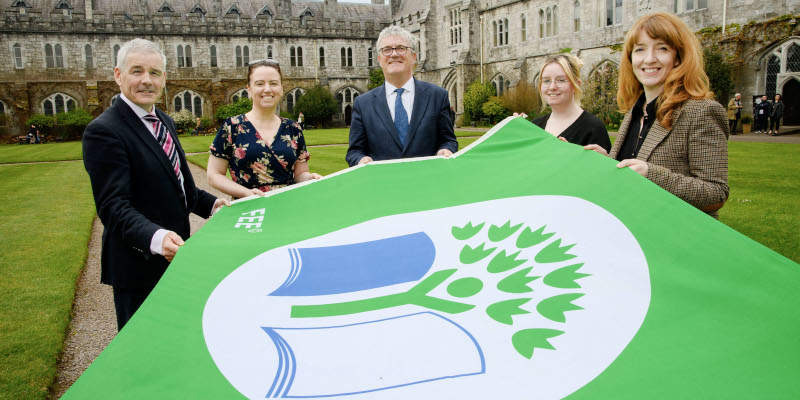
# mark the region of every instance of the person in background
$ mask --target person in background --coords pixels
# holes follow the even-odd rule
[[[301,111],[298,115],[298,119],[297,121],[303,131],[305,128],[305,120],[304,115]]]
[[[177,136],[174,121],[157,107],[165,87],[166,56],[154,42],[137,38],[123,44],[119,51],[113,76],[121,91],[119,99],[86,127],[82,140],[84,165],[89,175],[98,216],[104,225],[101,261],[101,282],[112,286],[118,329],[122,329],[152,290],[190,233],[189,212],[207,218],[220,207],[229,203],[196,187]]]
[[[580,75],[582,63],[578,58],[569,54],[560,54],[546,58],[541,68],[537,82],[543,111],[546,105],[551,107],[552,112],[541,117],[534,119],[532,122],[552,135],[569,142],[581,145],[597,144],[607,151],[612,147],[605,125],[595,116],[581,108],[580,101],[582,94]]]
[[[768,125],[768,118],[771,113],[771,104],[768,100],[767,95],[763,95],[757,103],[754,108],[755,117],[757,125],[756,133],[766,133],[769,128]]]
[[[29,144],[38,143],[38,131],[37,127],[33,124],[32,124],[27,133],[27,143]]]
[[[734,97],[728,103],[727,108],[727,112],[729,123],[729,130],[731,134],[735,134],[738,122],[741,117],[741,111],[742,107],[741,100],[741,93],[736,93]]]
[[[202,126],[202,122],[200,117],[197,117],[196,119],[196,123],[194,131],[192,132],[192,136],[196,136],[199,135]]]
[[[312,179],[320,179],[321,175],[309,172],[308,162],[310,155],[307,150],[302,130],[299,124],[289,119],[280,117],[275,113],[283,97],[282,78],[279,62],[272,60],[259,60],[248,64],[247,85],[248,97],[252,99],[252,108],[247,113],[228,118],[224,121],[210,147],[207,175],[209,185],[235,198],[241,198],[253,195],[261,195],[271,190]],[[229,170],[231,179],[225,176]]]
[[[727,177],[728,166],[727,149],[728,125],[724,108],[713,99],[708,78],[703,68],[703,58],[699,42],[694,34],[683,21],[674,15],[661,12],[641,17],[626,35],[620,67],[617,99],[620,109],[627,111],[609,156],[619,161],[617,168],[629,168],[690,204],[714,217],[727,199],[729,192]],[[606,155],[601,146],[592,144],[584,147]]]
[[[772,106],[770,117],[770,125],[769,129],[768,134],[775,136],[779,135],[780,121],[783,115],[784,108],[784,104],[780,94],[776,94]]]
[[[451,117],[448,93],[441,87],[412,78],[417,61],[417,40],[411,33],[401,27],[392,25],[382,29],[377,41],[378,60],[385,78],[384,84],[356,98],[353,109],[346,160],[350,166],[368,163],[374,160],[381,160],[438,155],[448,157],[458,150]]]

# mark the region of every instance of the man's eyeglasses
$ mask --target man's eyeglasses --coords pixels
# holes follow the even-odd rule
[[[403,56],[412,48],[405,46],[399,46],[395,47],[384,47],[380,49],[379,50],[381,54],[385,57],[389,57],[394,51],[399,56]]]
[[[568,79],[564,78],[557,78],[554,80],[548,79],[550,78],[546,78],[541,81],[543,87],[548,87],[554,82],[557,86],[561,87],[565,86],[569,83]]]

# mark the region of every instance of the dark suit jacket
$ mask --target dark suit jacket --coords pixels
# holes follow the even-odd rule
[[[184,239],[188,239],[190,232],[189,211],[204,217],[209,216],[216,198],[205,191],[196,188],[175,131],[174,120],[156,108],[157,116],[167,127],[177,147],[184,181],[186,200],[168,158],[155,139],[128,104],[120,99],[87,126],[82,140],[84,164],[90,178],[97,211],[104,226],[101,266],[101,281],[119,288],[138,289],[152,289],[169,265],[164,257],[150,253],[150,242],[154,233],[160,228],[174,231]]]
[[[391,116],[386,99],[385,85],[376,88],[356,98],[353,109],[349,138],[349,146],[346,156],[346,160],[350,166],[356,165],[362,157],[369,156],[375,160],[382,160],[435,155],[439,149],[448,149],[454,153],[458,150],[458,146],[454,133],[449,100],[447,92],[438,86],[414,79],[415,94],[407,143],[402,146]]]
[[[671,129],[667,130],[656,120],[651,127],[636,158],[648,162],[647,178],[669,192],[701,210],[710,206],[726,201],[729,194],[727,179],[728,164],[727,151],[728,126],[725,109],[714,100],[686,100],[680,109],[673,113],[673,124]],[[619,128],[617,138],[609,154],[611,158],[616,158],[627,136],[631,122],[632,114],[630,110],[625,116]],[[710,211],[709,214],[716,217],[717,211]]]

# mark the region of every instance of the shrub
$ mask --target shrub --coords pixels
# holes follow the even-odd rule
[[[201,120],[200,132],[201,134],[205,132],[214,127],[213,122],[210,118],[206,117],[202,117]]]
[[[41,114],[34,114],[27,120],[24,132],[27,132],[31,125],[36,125],[42,135],[49,135],[55,125],[55,118],[52,116]]]
[[[484,115],[488,118],[492,124],[496,124],[497,122],[512,114],[501,102],[498,97],[492,96],[489,100],[482,105],[482,111]]]
[[[92,115],[87,110],[80,108],[74,110],[57,114],[55,118],[57,128],[58,139],[63,140],[68,140],[79,139],[82,135],[86,127],[93,119]]]
[[[175,121],[176,129],[178,134],[190,134],[194,129],[196,125],[196,117],[188,110],[185,109],[175,113],[170,114],[170,117]]]
[[[338,111],[339,107],[337,102],[329,90],[321,86],[317,85],[308,90],[303,96],[298,99],[294,109],[295,113],[303,112],[305,119],[305,124],[319,127],[323,127],[330,122],[334,114]]]
[[[711,88],[714,93],[716,100],[726,106],[730,94],[733,89],[733,83],[731,77],[731,66],[727,63],[725,58],[718,48],[714,47],[704,49],[704,67],[705,71],[708,76]]]
[[[501,104],[511,112],[524,113],[530,116],[535,115],[540,106],[539,97],[537,93],[537,89],[530,83],[521,79],[520,81],[515,87],[510,89],[499,98]]]
[[[484,116],[482,108],[483,104],[488,101],[490,96],[495,96],[494,89],[490,83],[482,83],[478,81],[475,81],[470,84],[464,94],[464,109],[469,121],[480,121]]]
[[[243,114],[251,110],[252,106],[252,99],[244,97],[233,103],[220,106],[217,110],[215,116],[218,122],[220,123],[230,117],[238,115]]]
[[[375,68],[370,70],[369,75],[368,90],[378,87],[384,84],[384,76],[381,68]]]

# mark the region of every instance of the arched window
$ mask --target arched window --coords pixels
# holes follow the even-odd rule
[[[520,15],[520,26],[521,40],[526,42],[527,38],[527,23],[526,16],[524,13]]]
[[[545,36],[545,20],[544,11],[540,9],[539,12],[539,38],[544,38]]]
[[[773,54],[769,58],[767,66],[766,85],[766,95],[771,99],[775,97],[776,91],[777,79],[777,75],[780,71],[781,67],[779,57]]]
[[[44,99],[41,104],[44,115],[52,115],[69,111],[74,111],[77,107],[77,102],[71,96],[61,93],[55,93]]]
[[[185,49],[185,66],[188,67],[192,67],[192,55],[191,46],[186,44]]]
[[[325,67],[325,51],[324,47],[320,47],[319,50],[319,66],[321,67]]]
[[[340,112],[344,113],[345,108],[352,105],[359,93],[357,90],[351,87],[346,87],[337,92],[336,99],[340,106]]]
[[[553,27],[552,12],[551,8],[548,7],[546,10],[546,36],[552,36],[553,32]]]
[[[62,46],[59,44],[55,44],[54,49],[55,67],[60,68],[64,68],[64,61],[62,51]]]
[[[297,46],[297,66],[302,67],[303,65],[303,51],[302,47]]]
[[[367,51],[367,55],[368,67],[373,67],[373,51],[372,47],[369,47]]]
[[[234,103],[240,100],[240,99],[247,98],[249,97],[248,93],[246,89],[241,89],[233,94],[231,97],[231,101]]]
[[[248,66],[249,64],[249,60],[250,56],[249,51],[249,46],[245,45],[246,46],[242,46],[242,56],[243,66]]]
[[[787,54],[787,65],[786,72],[800,72],[800,47],[795,42],[788,47]]]
[[[347,49],[347,66],[352,67],[353,65],[353,54],[352,49],[353,48],[349,47]]]
[[[288,92],[286,96],[287,110],[290,114],[294,112],[294,108],[297,103],[304,93],[305,93],[303,89],[299,88],[296,88]]]
[[[271,45],[268,45],[267,48],[267,57],[268,59],[272,59],[273,57],[273,49]]]
[[[180,68],[185,67],[184,52],[184,50],[183,45],[178,45],[176,49],[178,66]]]
[[[0,101],[0,115],[6,115],[8,112],[8,110],[4,102],[2,101]]]
[[[558,33],[558,6],[553,6],[553,35],[557,35]]]
[[[13,53],[15,65],[15,68],[19,69],[23,69],[22,49],[21,45],[19,43],[15,43],[13,46]]]
[[[85,64],[85,68],[89,69],[94,67],[93,66],[93,51],[91,45],[87,44],[84,47]]]
[[[501,75],[498,75],[492,82],[495,89],[496,96],[502,96],[506,92],[510,85],[510,82]]]
[[[55,64],[54,61],[53,50],[52,45],[48,43],[49,44],[45,44],[45,49],[44,47],[45,54],[46,68],[54,68]]]
[[[574,32],[576,32],[580,31],[580,2],[581,1],[577,0],[574,2],[573,23],[573,28]]]
[[[217,58],[216,46],[215,45],[211,45],[209,49],[210,62],[210,66],[213,67],[218,67]]]
[[[290,66],[294,67],[295,65],[296,67],[296,50],[294,46],[291,46],[290,48],[290,52],[289,56],[290,60]]]
[[[187,110],[197,117],[203,117],[203,98],[198,94],[189,90],[184,90],[183,92],[177,93],[173,99],[174,112],[178,112],[183,110]]]
[[[236,67],[240,67],[244,66],[243,61],[242,54],[242,50],[241,46],[237,45],[235,48],[236,66]]]
[[[341,65],[342,67],[346,67],[347,65],[346,54],[346,50],[343,46],[341,49]]]
[[[120,46],[118,45],[114,45],[113,48],[113,56],[114,66],[118,66],[118,55],[120,48]]]

